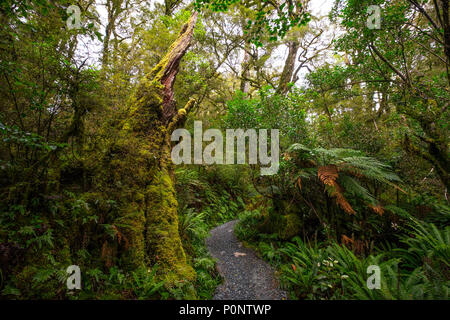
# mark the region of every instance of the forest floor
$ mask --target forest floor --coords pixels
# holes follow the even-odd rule
[[[277,300],[286,299],[286,293],[280,290],[272,268],[266,262],[259,258],[253,250],[245,247],[239,242],[234,233],[234,227],[238,220],[234,220],[217,227],[211,231],[211,235],[206,241],[207,247],[211,254],[217,261],[217,267],[219,272],[225,281],[217,288],[213,300]]]

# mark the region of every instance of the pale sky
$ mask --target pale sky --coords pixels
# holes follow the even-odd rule
[[[332,8],[334,1],[332,0],[310,0],[310,5],[311,13],[318,16],[323,15],[327,15],[330,11]]]

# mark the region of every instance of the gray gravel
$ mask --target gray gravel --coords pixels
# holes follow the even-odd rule
[[[224,279],[224,283],[217,288],[213,299],[216,300],[280,300],[286,297],[286,293],[280,290],[272,269],[267,263],[259,258],[252,249],[246,248],[239,242],[234,234],[234,227],[238,220],[234,220],[211,230],[211,235],[206,241],[207,246],[211,254],[217,261],[217,266],[218,270]]]

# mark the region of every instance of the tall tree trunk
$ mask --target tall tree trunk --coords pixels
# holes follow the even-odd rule
[[[110,47],[111,36],[115,33],[116,25],[116,21],[118,16],[126,9],[122,8],[123,0],[107,0],[106,4],[108,16],[107,24],[105,30],[105,34],[103,42],[102,57],[102,64],[104,67],[108,65],[109,61]]]
[[[286,59],[283,71],[279,81],[277,92],[284,95],[288,92],[289,88],[288,84],[292,81],[292,77],[294,72],[295,64],[295,60],[299,49],[299,45],[298,41],[289,41],[288,46],[289,51]]]
[[[198,13],[194,13],[182,29],[178,38],[171,46],[167,54],[150,73],[141,80],[130,102],[129,115],[120,133],[120,137],[110,152],[109,171],[113,178],[114,193],[121,192],[120,196],[123,200],[120,224],[127,226],[125,234],[128,249],[125,253],[125,261],[136,268],[157,262],[167,281],[174,281],[182,279],[191,280],[195,279],[195,272],[187,263],[178,230],[178,205],[175,194],[173,179],[173,165],[170,158],[171,150],[170,136],[174,129],[184,122],[187,114],[194,104],[193,100],[189,101],[184,109],[178,110],[173,97],[173,87],[180,62],[191,43]]]
[[[102,58],[102,63],[103,67],[107,66],[107,65],[109,61],[109,44],[111,36],[112,30],[112,26],[109,22],[107,26],[106,25],[105,35],[103,43]]]
[[[244,56],[243,60],[241,64],[241,77],[240,90],[245,93],[248,92],[248,79],[250,63],[250,53],[249,55],[250,46],[247,42],[245,45]]]

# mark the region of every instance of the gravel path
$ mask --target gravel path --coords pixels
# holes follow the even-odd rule
[[[278,286],[271,267],[257,256],[253,250],[244,247],[237,239],[233,232],[237,219],[211,230],[211,235],[206,241],[207,246],[212,256],[217,259],[217,267],[225,282],[217,288],[213,300],[279,300],[286,297],[286,293],[278,289]]]

